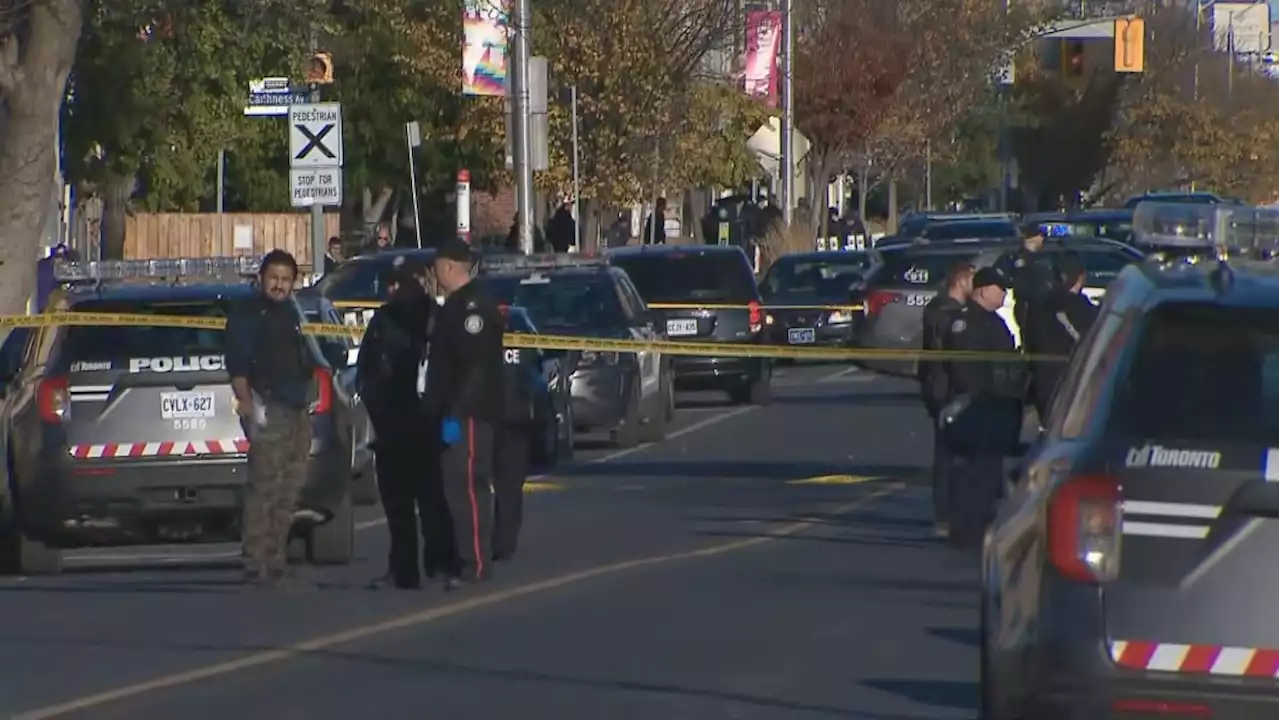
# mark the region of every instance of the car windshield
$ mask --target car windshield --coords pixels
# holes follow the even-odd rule
[[[629,254],[616,256],[611,262],[625,271],[646,303],[675,303],[697,301],[745,304],[758,299],[758,290],[754,276],[743,255],[738,252],[674,252],[654,255]]]
[[[947,273],[955,263],[967,260],[971,261],[978,255],[978,248],[969,251],[959,250],[955,252],[912,252],[908,249],[902,250],[889,250],[882,253],[884,266],[876,275],[871,284],[881,287],[890,286],[908,286],[931,287],[942,283]]]
[[[1147,316],[1138,347],[1117,395],[1110,422],[1126,437],[1217,443],[1257,444],[1273,448],[1280,431],[1277,392],[1277,350],[1280,315],[1276,308],[1230,308],[1210,303],[1178,303],[1157,308]]]
[[[1113,219],[1115,220],[1078,220],[1067,223],[1054,223],[1065,226],[1066,230],[1065,234],[1088,237],[1099,237],[1124,242],[1129,239],[1132,228],[1131,220]]]
[[[315,286],[316,291],[332,301],[373,301],[385,298],[387,291],[386,278],[390,269],[390,263],[370,260],[355,260],[344,263],[321,279]]]
[[[1076,252],[1086,272],[1085,286],[1092,288],[1105,288],[1115,279],[1124,268],[1139,259],[1123,252],[1106,250],[1108,251],[1088,251]]]
[[[64,369],[72,364],[85,363],[105,366],[97,369],[119,368],[131,358],[174,357],[198,355],[221,355],[224,351],[224,331],[216,328],[185,328],[142,326],[68,326],[56,363]],[[98,300],[75,303],[74,310],[78,312],[160,315],[222,319],[226,318],[229,301],[223,298],[166,302],[162,300]]]
[[[607,275],[553,274],[528,276],[488,276],[484,278],[485,285],[491,295],[501,304],[519,306],[525,309],[534,325],[548,332],[570,333],[612,329],[625,325],[626,318],[611,277]]]
[[[934,240],[948,240],[978,238],[1006,238],[1018,236],[1018,230],[1012,223],[1005,221],[979,222],[973,220],[965,222],[948,222],[931,225],[924,229],[922,236],[927,239]]]
[[[853,283],[861,279],[863,274],[871,266],[871,257],[865,252],[847,252],[837,257],[807,258],[780,258],[769,271],[761,285],[761,290],[768,295],[802,295],[820,298],[846,298]]]

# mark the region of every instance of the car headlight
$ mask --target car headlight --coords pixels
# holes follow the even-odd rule
[[[852,312],[842,310],[842,311],[831,312],[826,321],[830,324],[850,323],[852,319]]]

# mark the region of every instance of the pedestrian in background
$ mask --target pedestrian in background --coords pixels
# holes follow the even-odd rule
[[[276,585],[288,582],[286,550],[296,506],[306,476],[311,434],[308,411],[314,364],[302,334],[301,319],[291,296],[299,269],[293,256],[282,250],[273,250],[262,259],[258,275],[260,294],[230,312],[226,329],[225,362],[243,428],[251,444],[248,454],[249,476],[245,494],[241,529],[246,580],[265,585]]]
[[[360,391],[376,436],[374,447],[379,494],[391,539],[387,574],[374,580],[372,587],[379,588],[389,584],[400,589],[419,589],[422,577],[455,576],[451,520],[443,502],[432,502],[431,489],[440,483],[428,476],[439,472],[439,447],[434,442],[424,446],[420,435],[424,420],[416,390],[419,362],[426,348],[427,332],[437,304],[426,290],[425,266],[398,256],[387,280],[389,292],[387,302],[374,313],[362,339],[357,363]],[[423,545],[421,571],[418,547],[420,533]]]
[[[375,234],[371,242],[365,246],[364,251],[370,254],[388,251],[394,249],[394,241],[391,224],[387,222],[380,222],[377,226]]]
[[[450,588],[458,587],[458,582],[477,582],[491,578],[492,536],[491,482],[494,451],[494,427],[504,420],[503,318],[497,305],[473,279],[474,259],[470,245],[455,236],[440,245],[433,263],[435,281],[446,297],[432,325],[421,373],[425,375],[422,388],[428,428],[433,428],[444,447],[441,456],[441,480],[452,519],[460,561],[460,576],[446,585]]]
[[[952,400],[954,393],[948,378],[944,362],[940,359],[925,356],[918,363],[918,377],[925,406],[933,425],[934,442],[932,473],[932,494],[936,535],[947,538],[950,534],[950,496],[952,453],[945,434],[939,426],[939,413]],[[922,327],[922,349],[927,352],[943,351],[948,347],[951,328],[958,315],[968,302],[972,291],[974,268],[968,261],[962,261],[952,266],[947,273],[943,292],[938,293],[924,308]]]
[[[577,244],[577,227],[572,210],[572,204],[570,200],[564,199],[547,222],[546,239],[553,252],[560,253],[566,253]]]
[[[664,244],[666,240],[666,223],[665,212],[667,205],[666,197],[658,197],[655,202],[654,210],[645,223],[641,244]]]
[[[343,256],[342,244],[340,238],[336,236],[329,238],[323,265],[323,271],[326,276],[333,270],[342,262]]]
[[[60,243],[51,249],[46,257],[36,261],[36,297],[33,311],[38,314],[44,310],[57,284],[55,273],[55,265],[59,262],[73,259],[71,253],[66,244]]]
[[[1091,328],[1099,314],[1099,309],[1083,292],[1086,275],[1085,267],[1076,253],[1062,253],[1058,259],[1058,287],[1028,312],[1028,324],[1023,328],[1024,346],[1039,354],[1069,357],[1082,338]],[[1066,365],[1065,361],[1034,360],[1030,365],[1032,400],[1042,424],[1047,416],[1052,398]]]

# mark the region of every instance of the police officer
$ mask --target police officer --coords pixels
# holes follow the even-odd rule
[[[259,294],[230,312],[225,333],[225,361],[242,426],[251,443],[248,455],[248,480],[245,493],[241,532],[246,581],[261,585],[297,584],[297,580],[288,576],[286,550],[297,505],[307,473],[311,431],[309,412],[313,361],[301,332],[301,318],[291,297],[299,269],[293,256],[282,250],[274,250],[264,256],[258,274]]]
[[[1021,230],[1021,247],[1015,251],[1004,255],[994,265],[1011,281],[1010,287],[1014,293],[1014,319],[1020,331],[1027,326],[1027,316],[1031,305],[1047,296],[1055,288],[1055,274],[1047,255],[1041,252],[1045,240],[1038,223],[1026,223]]]
[[[473,257],[470,245],[460,238],[451,236],[438,247],[434,263],[435,282],[446,297],[432,324],[424,360],[422,391],[428,424],[444,447],[440,458],[443,489],[453,523],[460,563],[458,577],[450,579],[445,587],[456,588],[460,582],[486,581],[491,575],[491,480],[494,451],[494,427],[504,420],[503,319],[497,305],[473,279]]]
[[[937,426],[939,412],[953,397],[945,368],[941,360],[924,357],[918,363],[918,377],[925,406],[934,427],[934,447],[932,473],[933,502],[935,521],[935,533],[940,537],[947,537],[950,531],[949,484],[952,461],[951,452],[944,433]],[[923,310],[922,347],[925,351],[941,351],[947,348],[947,338],[956,316],[968,301],[972,290],[973,267],[967,260],[952,265],[947,274],[943,292],[938,293]]]
[[[436,302],[425,291],[425,266],[401,256],[397,258],[387,280],[389,295],[387,302],[373,314],[362,339],[357,366],[361,393],[376,435],[374,448],[379,492],[390,537],[390,549],[387,575],[372,582],[375,589],[389,583],[400,589],[420,588],[418,557],[419,519],[424,546],[422,571],[429,579],[439,574],[452,576],[454,553],[450,516],[443,502],[434,502],[430,492],[439,482],[429,475],[438,474],[438,447],[428,446],[428,462],[421,462],[422,444],[419,431],[423,423],[422,409],[416,394],[417,369],[426,345],[427,331]]]
[[[492,558],[496,561],[506,561],[514,556],[522,522],[523,488],[528,474],[534,419],[534,405],[531,390],[533,379],[528,375],[537,373],[537,350],[510,348],[504,350],[505,384],[504,421],[495,427],[495,449],[493,486],[495,495]]]
[[[1020,436],[1025,377],[1023,362],[1016,354],[1012,333],[996,311],[1003,305],[1010,282],[997,267],[979,269],[973,276],[971,299],[953,319],[948,338],[948,349],[968,352],[1001,353],[1014,358],[948,359],[946,371],[954,398],[940,413],[948,443],[957,457],[951,496],[953,542],[963,546],[978,543],[1003,490],[1003,457],[1015,449]]]
[[[1023,334],[1029,347],[1034,347],[1036,352],[1047,355],[1069,356],[1082,338],[1091,328],[1099,313],[1099,308],[1083,293],[1086,271],[1076,253],[1062,253],[1058,261],[1058,287],[1041,303],[1032,307]],[[1035,361],[1030,364],[1032,383],[1032,399],[1042,423],[1047,416],[1050,402],[1065,366],[1065,362]]]

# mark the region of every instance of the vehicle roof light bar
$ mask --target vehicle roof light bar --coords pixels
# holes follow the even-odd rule
[[[247,256],[230,257],[138,259],[133,260],[77,261],[58,261],[54,267],[54,279],[60,283],[82,283],[118,280],[143,279],[168,280],[193,278],[219,279],[256,276],[259,266],[260,258]]]
[[[1236,255],[1274,256],[1280,243],[1280,216],[1276,208],[1270,208],[1217,204],[1168,203],[1145,201],[1135,207],[1132,229],[1135,243],[1156,248],[1202,250],[1215,253],[1223,262]]]
[[[603,257],[561,253],[526,254],[516,254],[495,254],[482,256],[479,263],[481,271],[488,273],[505,272],[519,272],[579,268],[597,268],[607,266],[607,262]]]

